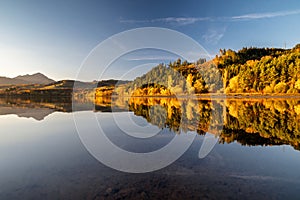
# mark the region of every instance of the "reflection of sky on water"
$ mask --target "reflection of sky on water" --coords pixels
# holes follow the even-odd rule
[[[300,174],[298,170],[300,166],[300,153],[289,146],[242,146],[238,143],[222,144],[217,144],[211,153],[203,159],[198,159],[198,152],[204,137],[198,134],[193,144],[183,156],[170,166],[156,172],[136,175],[123,173],[112,170],[97,162],[85,149],[81,143],[75,129],[72,114],[68,113],[55,113],[40,121],[8,115],[0,117],[1,136],[0,145],[0,198],[13,197],[24,199],[34,197],[54,198],[58,196],[67,198],[78,193],[77,198],[89,196],[99,190],[101,194],[110,188],[122,191],[128,187],[140,188],[146,191],[155,191],[155,184],[166,184],[164,189],[159,190],[163,193],[173,189],[172,184],[181,190],[184,185],[189,188],[186,192],[194,193],[195,196],[200,195],[209,186],[210,190],[205,193],[211,197],[217,196],[218,190],[224,190],[222,195],[232,194],[237,195],[237,188],[248,197],[258,197],[263,194],[272,197],[295,197],[300,186],[299,182]],[[98,119],[104,122],[104,129],[110,130],[109,138],[115,143],[126,149],[136,151],[150,151],[164,145],[174,137],[174,133],[167,130],[153,137],[146,139],[140,139],[125,135],[111,123],[113,119],[111,113],[96,113]],[[90,111],[77,113],[84,116]],[[152,184],[148,185],[146,180],[153,180]],[[120,195],[118,191],[109,195]],[[250,194],[245,191],[255,192]],[[189,131],[188,134],[195,134]]]

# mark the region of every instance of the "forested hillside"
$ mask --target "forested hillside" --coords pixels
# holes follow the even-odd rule
[[[216,57],[213,61],[218,67],[222,71],[225,90],[226,93],[280,93],[300,93],[300,43],[292,49],[286,50],[282,49],[252,48],[244,48],[237,52],[230,50],[220,50],[221,55]]]
[[[258,94],[262,95],[267,94],[300,94],[300,43],[291,49],[267,48],[244,48],[238,51],[220,49],[220,55],[209,61],[201,59],[194,63],[190,63],[186,61],[177,60],[168,64],[161,63],[142,76],[137,78],[133,81],[126,84],[122,84],[115,88],[100,88],[96,91],[96,95],[117,94],[139,96],[161,96],[184,95],[211,93],[242,94]]]
[[[136,96],[153,95],[195,94],[198,93],[219,92],[223,92],[222,79],[222,75],[220,71],[214,65],[212,61],[207,62],[202,59],[198,60],[197,63],[189,63],[186,61],[182,62],[179,58],[178,60],[168,64],[160,64],[154,68],[144,75],[135,79],[134,81],[126,85],[123,91],[126,94],[131,94]],[[118,89],[115,91],[120,93]]]

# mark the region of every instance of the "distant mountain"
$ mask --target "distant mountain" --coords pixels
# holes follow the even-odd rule
[[[28,75],[28,74],[26,75],[18,76],[14,78],[2,77],[0,77],[0,85],[12,85],[29,84],[49,84],[56,81],[53,81],[55,80],[49,78],[41,73],[34,73],[36,74]]]
[[[0,77],[0,85],[13,85],[24,84],[28,84],[28,82],[22,80],[11,78],[4,77]]]
[[[13,79],[21,80],[34,84],[48,84],[54,82],[54,80],[49,78],[43,74],[41,73],[37,73],[30,75],[26,74],[28,75],[18,76]]]

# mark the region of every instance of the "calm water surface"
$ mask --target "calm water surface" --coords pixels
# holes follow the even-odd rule
[[[0,199],[159,199],[254,199],[299,199],[300,183],[300,129],[300,100],[231,100],[203,101],[184,99],[155,99],[138,98],[127,100],[120,100],[100,99],[95,105],[88,102],[78,102],[73,109],[69,102],[60,103],[55,102],[4,99],[0,100]],[[160,148],[169,143],[176,134],[195,134],[195,139],[189,149],[175,162],[165,168],[153,172],[137,174],[126,173],[114,170],[97,161],[87,150],[81,141],[74,124],[73,111],[77,117],[77,123],[88,123],[90,116],[96,117],[111,141],[123,149],[134,152],[149,152]],[[197,156],[206,134],[213,134],[218,138],[218,142],[213,149],[205,158],[201,159]],[[138,126],[151,131],[157,131],[159,133],[147,139],[140,139],[124,134],[124,128],[128,131],[136,131],[131,123],[127,123],[129,119]],[[219,131],[208,133],[209,126],[219,127]],[[116,118],[123,123],[121,129],[120,124],[116,122]]]

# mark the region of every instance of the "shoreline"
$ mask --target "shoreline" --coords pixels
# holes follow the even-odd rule
[[[192,99],[201,99],[205,100],[214,99],[299,99],[300,101],[300,94],[262,94],[240,93],[233,93],[229,94],[215,93],[208,93],[204,94],[200,94],[182,95],[102,95],[94,96],[94,99],[101,98],[169,98]],[[14,94],[0,93],[0,98],[46,98],[55,99],[68,98],[68,97],[72,98],[74,94],[72,94],[72,92],[67,93],[69,94],[65,93],[59,94],[58,93],[48,94]]]
[[[131,95],[108,95],[98,96],[94,98],[108,97],[115,98],[120,97],[129,98],[127,97],[146,98],[180,98],[201,99],[300,99],[300,94],[251,94],[247,93],[241,94],[242,93],[236,94],[238,93],[233,94],[229,94],[211,93],[206,94],[183,95],[149,95],[141,96],[135,95],[137,96]]]

